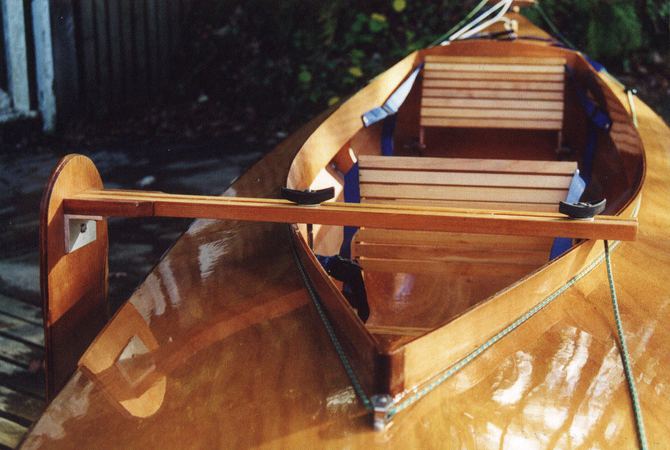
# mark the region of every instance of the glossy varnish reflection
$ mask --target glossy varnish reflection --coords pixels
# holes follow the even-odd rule
[[[123,308],[136,308],[160,347],[152,352],[157,379],[166,378],[165,394],[153,414],[142,419],[125,414],[97,378],[79,369],[43,415],[24,444],[25,448],[226,448],[254,446],[272,448],[352,447],[473,448],[630,448],[636,445],[630,401],[617,348],[605,270],[602,264],[520,328],[494,346],[421,401],[399,415],[386,432],[374,432],[313,309],[306,305],[308,300],[291,258],[286,226],[197,221],[166,256]],[[612,254],[617,288],[651,448],[668,448],[670,405],[670,332],[667,326],[670,315],[670,268],[669,211],[670,131],[650,109],[638,102],[639,128],[648,166],[641,193],[638,241],[620,244]],[[235,184],[229,192],[249,196],[275,195],[283,182],[294,155],[322,117],[265,158]],[[257,323],[244,314],[285,297],[294,298],[296,307]],[[237,319],[246,318],[229,333],[208,330]],[[587,257],[566,262],[565,270],[574,274]],[[602,252],[602,242],[595,242],[591,251]],[[93,352],[103,341],[102,336],[89,349]],[[161,351],[175,345],[176,352]],[[642,177],[633,170],[628,176]]]

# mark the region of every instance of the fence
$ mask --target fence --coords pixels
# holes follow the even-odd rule
[[[104,112],[154,94],[171,79],[172,62],[181,40],[184,17],[191,1],[181,0],[79,0],[75,14],[78,31],[76,41],[81,44],[78,49],[81,90],[86,104],[95,111]]]
[[[45,130],[53,130],[56,124],[57,112],[61,119],[82,110],[102,114],[145,99],[158,93],[171,79],[174,58],[181,43],[185,18],[193,0],[0,0],[3,37],[0,52],[0,122],[40,115]]]
[[[3,56],[0,60],[0,65],[5,70],[0,70],[0,121],[7,121],[25,117],[34,117],[38,111],[42,116],[45,129],[52,129],[55,123],[55,101],[53,89],[53,63],[50,34],[49,5],[48,0],[33,0],[29,1],[13,0],[1,0]]]

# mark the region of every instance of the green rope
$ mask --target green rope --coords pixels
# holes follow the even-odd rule
[[[472,11],[471,11],[456,25],[429,45],[429,48],[440,44],[447,39],[464,25],[488,3],[488,0],[481,0],[479,4],[478,3]]]
[[[332,343],[350,381],[354,390],[366,409],[373,410],[372,402],[365,392],[336,334],[335,330],[328,317],[319,299],[318,295],[314,289],[299,257],[294,239],[291,239],[292,243],[291,248],[295,261],[304,284]]]
[[[530,310],[514,321],[472,352],[449,368],[447,371],[420,389],[414,391],[412,395],[394,403],[389,410],[387,420],[389,420],[395,415],[413,404],[425,396],[443,383],[449,378],[493,345],[520,326],[562,294],[589,273],[605,259],[607,254],[602,254],[566,283],[543,300]],[[620,244],[617,241],[612,247],[613,249]]]
[[[648,448],[647,443],[641,407],[630,362],[630,356],[626,342],[617,299],[616,291],[613,279],[610,254],[608,241],[604,240],[606,266],[616,326],[618,334],[622,360],[625,374],[630,392],[636,427],[641,450],[645,450]]]
[[[576,51],[576,46],[571,43],[558,29],[557,27],[551,20],[540,5],[539,2],[535,2],[535,7],[538,12],[547,25],[548,25],[556,37],[557,37],[565,44],[572,49]]]

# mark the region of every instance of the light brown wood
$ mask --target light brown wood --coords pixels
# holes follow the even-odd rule
[[[457,200],[465,202],[471,201],[493,201],[525,203],[535,203],[556,204],[565,198],[566,192],[560,189],[537,189],[482,187],[461,186],[401,185],[362,184],[361,189],[361,197],[365,199],[369,198],[418,199]]]
[[[66,254],[64,230],[64,199],[88,189],[101,189],[103,185],[98,171],[88,158],[78,155],[69,155],[62,159],[52,173],[42,198],[40,213],[40,276],[45,336],[46,392],[48,400],[59,391],[76,368],[77,361],[89,343],[98,333],[108,318],[107,295],[108,246],[106,221],[97,222],[97,238],[95,242],[70,254]]]
[[[391,427],[380,433],[372,432],[367,412],[359,401],[314,311],[303,307],[250,326],[190,355],[166,373],[168,394],[152,417],[134,420],[119,412],[94,378],[79,370],[30,433],[23,448],[142,448],[233,447],[308,448],[316,447],[363,448],[382,446],[397,448],[632,448],[637,445],[630,400],[620,364],[605,270],[602,263],[543,310],[416,403],[396,416]],[[631,215],[641,196],[639,240],[620,245],[612,255],[617,290],[651,448],[664,448],[670,431],[667,387],[670,383],[669,329],[662,325],[670,320],[667,298],[670,246],[666,237],[670,216],[667,212],[670,130],[646,105],[638,103],[641,145],[633,145],[622,159],[622,173],[606,141],[598,146],[602,159],[594,175],[617,173],[614,214]],[[197,222],[177,243],[129,301],[140,310],[162,348],[184,341],[216,313],[243,314],[242,305],[275,299],[286,285],[303,292],[280,228],[236,222]],[[514,313],[551,293],[554,284],[561,285],[594,256],[582,243],[556,262],[542,267],[529,283],[523,279],[503,293],[504,302],[493,296],[472,326],[467,326],[469,312],[465,313],[448,341],[431,342],[427,354],[413,353],[422,368],[444,353],[463,354],[496,327],[505,326]],[[338,116],[335,125],[321,117],[266,157],[234,185],[235,193],[251,197],[274,190],[283,180],[296,152],[302,153],[293,177],[307,186],[324,165],[309,166],[311,151],[327,154],[340,150],[314,140],[302,146],[321,121],[320,136],[337,141],[350,139],[339,125],[360,122],[359,110],[345,118]],[[456,54],[565,55],[580,72],[591,70],[574,55],[542,43],[476,41],[457,43],[432,51]],[[208,272],[197,263],[204,248],[225,249]],[[377,281],[388,288],[387,308],[401,308],[402,302],[394,300],[394,280],[405,278],[389,275]],[[605,91],[609,103],[624,109],[624,93]],[[565,132],[576,139],[582,131],[577,120]],[[524,28],[523,34],[547,36],[539,30]],[[631,124],[629,118],[616,124],[622,130]],[[422,305],[415,305],[405,317],[411,317]],[[522,17],[516,16],[523,28],[528,26]],[[603,181],[605,191],[615,182]],[[646,175],[640,162],[646,157]],[[452,292],[465,286],[448,286]],[[171,352],[159,353],[159,361]],[[436,288],[425,295],[443,292]]]
[[[457,206],[474,208],[481,207],[483,202],[499,210],[503,205],[518,203],[520,210],[535,211],[549,207],[555,210],[559,200],[564,200],[577,165],[573,162],[465,160],[461,159],[439,158],[365,157],[359,161],[361,201],[368,202],[371,198],[377,203],[390,201],[402,203],[407,197],[415,198],[428,204],[433,201],[451,201]],[[359,261],[365,272],[366,283],[371,286],[380,273],[402,273],[439,276],[443,285],[458,286],[465,280],[470,283],[477,282],[483,289],[461,291],[457,298],[447,299],[453,306],[443,311],[442,321],[458,315],[481,299],[525,276],[546,263],[552,243],[544,240],[539,248],[537,242],[527,242],[525,238],[497,239],[439,233],[432,236],[413,231],[397,232],[362,228],[355,236],[351,247],[352,255]],[[393,311],[385,312],[384,306],[372,302],[371,326],[396,326],[397,318]],[[427,311],[431,302],[421,299],[423,290],[435,283],[432,279],[413,281],[414,291],[421,294],[411,296],[405,301],[424,304]],[[422,161],[421,166],[430,170],[406,169],[404,165],[416,160]],[[444,296],[433,294],[433,308],[438,310]],[[537,170],[551,172],[563,172],[559,175],[536,174]],[[416,322],[425,327],[440,315],[434,314],[428,323]],[[402,341],[403,334],[395,335],[396,342]],[[439,171],[440,167],[447,167],[454,171]],[[385,168],[369,168],[380,165]],[[466,168],[476,170],[467,173]]]
[[[437,54],[427,54],[424,60],[428,63],[448,63],[471,64],[503,64],[515,66],[533,65],[544,66],[550,65],[563,67],[566,63],[566,59],[562,57],[543,56],[539,57],[533,56],[497,56],[493,55],[487,56],[472,55],[460,56]]]
[[[422,147],[426,145],[424,127],[456,127],[558,130],[559,149],[563,122],[564,60],[557,58],[537,59],[476,57],[472,58],[436,56],[428,55],[426,59],[420,115],[420,126],[419,141]],[[538,102],[527,102],[513,92],[551,92],[556,103]],[[468,94],[457,94],[455,99],[450,98],[451,92],[466,89]],[[489,100],[471,100],[472,96],[478,99],[505,98],[506,102]],[[494,96],[489,93],[501,89],[505,94]],[[543,96],[536,98],[551,99]]]
[[[360,205],[329,202],[315,206],[297,206],[285,200],[182,195],[146,192],[125,191],[121,192],[88,190],[65,199],[63,213],[85,215],[144,217],[177,217],[238,220],[284,223],[317,223],[331,225],[347,225],[394,229],[448,231],[490,234],[506,234],[536,236],[560,236],[584,239],[597,238],[630,240],[635,238],[637,226],[635,220],[603,216],[596,217],[593,221],[577,221],[568,219],[560,214],[465,210],[453,208],[406,207],[391,205]],[[509,198],[523,202],[527,195],[523,190],[510,189]],[[543,199],[548,203],[560,196],[548,193]],[[469,190],[466,194],[475,198],[479,193]],[[422,198],[428,197],[435,188],[426,188],[430,191]],[[411,192],[397,194],[411,197]]]
[[[449,246],[423,245],[408,244],[403,238],[394,243],[388,244],[379,243],[376,239],[369,243],[361,241],[359,237],[354,256],[364,255],[365,258],[412,260],[418,262],[429,261],[440,261],[460,263],[471,263],[513,265],[530,265],[534,268],[542,266],[547,260],[547,247],[539,251],[528,250],[520,245],[509,251],[502,251],[496,248],[484,248],[482,244],[474,243],[468,248],[456,248]],[[412,263],[407,266],[412,268]]]
[[[452,89],[456,88],[471,89],[498,90],[502,90],[507,91],[511,90],[528,91],[536,91],[559,92],[563,92],[563,84],[559,82],[536,82],[514,81],[495,81],[487,80],[483,81],[475,80],[460,80],[438,79],[428,79],[424,81],[424,88],[441,88]]]
[[[559,101],[506,100],[471,100],[456,98],[432,98],[428,97],[423,99],[423,105],[426,107],[448,107],[471,108],[515,109],[519,109],[553,111],[563,111],[563,103]]]
[[[361,166],[368,169],[392,169],[400,167],[404,170],[437,171],[459,171],[471,173],[507,173],[545,175],[557,175],[572,176],[576,167],[575,161],[544,161],[522,160],[500,159],[458,158],[447,158],[409,157],[395,156],[391,158],[383,156],[361,155],[359,158]]]
[[[397,184],[440,185],[479,186],[549,189],[567,189],[573,176],[555,176],[551,175],[539,176],[527,174],[512,174],[451,172],[392,170],[366,170],[360,173],[359,179],[362,184],[374,183]]]
[[[423,126],[442,127],[488,128],[499,128],[518,129],[519,121],[508,119],[483,119],[441,118],[425,117],[421,122]],[[525,129],[550,130],[556,130],[561,128],[561,121],[539,120],[523,120]]]
[[[564,69],[563,65],[558,65],[554,66],[545,64],[540,65],[522,64],[497,64],[493,62],[487,63],[480,63],[474,62],[470,64],[442,62],[433,62],[427,58],[426,71],[462,71],[467,72],[484,70],[490,73],[500,72],[505,73],[550,73],[554,74],[559,73],[564,73]]]
[[[416,232],[409,234],[403,231],[393,230],[371,229],[361,228],[356,236],[359,242],[367,242],[374,239],[377,243],[397,244],[403,238],[405,244],[446,246],[463,249],[472,249],[477,242],[484,248],[490,248],[494,246],[502,250],[509,250],[517,248],[520,241],[524,242],[527,249],[532,250],[542,250],[552,243],[552,239],[543,237],[484,235],[478,236],[462,233]]]
[[[528,211],[530,210],[542,212],[558,212],[558,207],[556,204],[526,203],[492,202],[486,201],[476,201],[470,200],[467,205],[473,209],[499,209],[507,211]],[[419,206],[427,206],[453,208],[458,208],[463,206],[463,202],[459,200],[411,199],[396,199],[374,198],[367,198],[366,203],[371,204],[378,203],[404,205],[410,206],[414,205]]]
[[[428,88],[424,87],[425,98],[455,98],[494,99],[515,99],[538,100],[549,100],[562,101],[564,96],[563,91],[527,91],[505,90],[477,89],[466,89]]]
[[[479,118],[488,119],[492,118],[509,120],[514,119],[543,120],[550,121],[561,121],[563,115],[562,111],[529,110],[509,109],[511,110],[493,109],[446,108],[430,108],[426,107],[421,109],[422,119],[429,118],[440,118],[444,117],[451,118]]]
[[[565,76],[563,73],[503,73],[497,72],[493,73],[472,71],[465,72],[448,70],[450,71],[432,71],[425,74],[424,79],[443,79],[466,80],[493,80],[516,81],[539,81],[562,82]]]

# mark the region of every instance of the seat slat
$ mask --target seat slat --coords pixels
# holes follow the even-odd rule
[[[423,118],[440,118],[444,117],[451,118],[473,118],[518,119],[541,120],[558,121],[562,120],[563,115],[563,111],[527,110],[484,109],[452,108],[431,108],[425,107],[420,110]]]
[[[404,198],[449,200],[476,201],[498,201],[532,203],[543,203],[556,204],[560,201],[565,199],[565,190],[555,189],[528,189],[456,186],[442,187],[443,186],[368,184],[363,184],[360,188],[362,198],[385,198],[400,199]]]
[[[366,170],[360,173],[360,183],[410,184],[474,186],[509,187],[536,188],[549,188],[568,189],[573,176],[559,176],[551,175],[540,177],[528,174],[524,175],[516,174],[497,174],[454,172],[435,172],[388,170]]]
[[[557,82],[539,82],[535,81],[531,82],[519,81],[470,80],[431,79],[425,79],[423,86],[426,88],[454,88],[475,89],[498,90],[540,91],[559,92],[563,93],[564,87],[563,83]]]
[[[448,98],[423,98],[423,107],[461,108],[467,108],[471,109],[476,108],[508,109],[529,110],[558,111],[562,113],[564,104],[560,101],[522,100],[504,99],[505,100],[488,99]]]
[[[493,129],[497,128],[506,129],[517,129],[560,130],[562,129],[562,122],[554,120],[525,120],[503,119],[489,119],[467,118],[439,118],[427,117],[421,119],[421,126],[426,127],[449,127],[472,128],[486,128]]]
[[[558,204],[532,203],[487,202],[469,200],[467,206],[476,209],[495,209],[507,211],[526,211],[549,212],[558,212]],[[453,208],[460,208],[464,206],[463,201],[455,200],[444,200],[408,199],[385,199],[367,198],[366,203],[376,203],[404,205],[429,206]]]
[[[545,161],[523,160],[458,158],[406,157],[398,156],[390,157],[375,155],[359,155],[359,165],[361,169],[383,169],[406,170],[441,171],[485,172],[498,173],[516,173],[546,175],[572,175],[577,168],[577,163],[573,161]]]
[[[498,72],[507,73],[556,73],[563,74],[565,71],[564,67],[559,65],[550,65],[510,64],[480,63],[469,64],[465,63],[437,62],[428,62],[426,65],[426,70],[457,71],[465,71],[463,72],[476,71]]]
[[[454,56],[432,55],[426,55],[425,59],[426,63],[453,63],[480,64],[499,63],[521,65],[555,65],[564,66],[566,62],[565,58],[547,57],[502,57],[496,56],[492,57],[484,56]]]
[[[432,98],[466,98],[489,99],[503,99],[536,100],[548,100],[563,101],[563,91],[527,91],[505,90],[477,89],[452,89],[430,88],[423,89],[423,99]]]
[[[563,125],[565,66],[565,58],[519,57],[456,57],[427,55],[425,61],[420,118],[419,144],[425,145],[425,127],[551,130],[560,131],[557,135],[559,148]]]
[[[493,80],[516,81],[540,81],[563,82],[565,75],[561,73],[504,73],[498,72],[490,73],[488,72],[474,71],[467,72],[461,71],[432,70],[425,73],[424,79],[445,79],[468,80]]]

